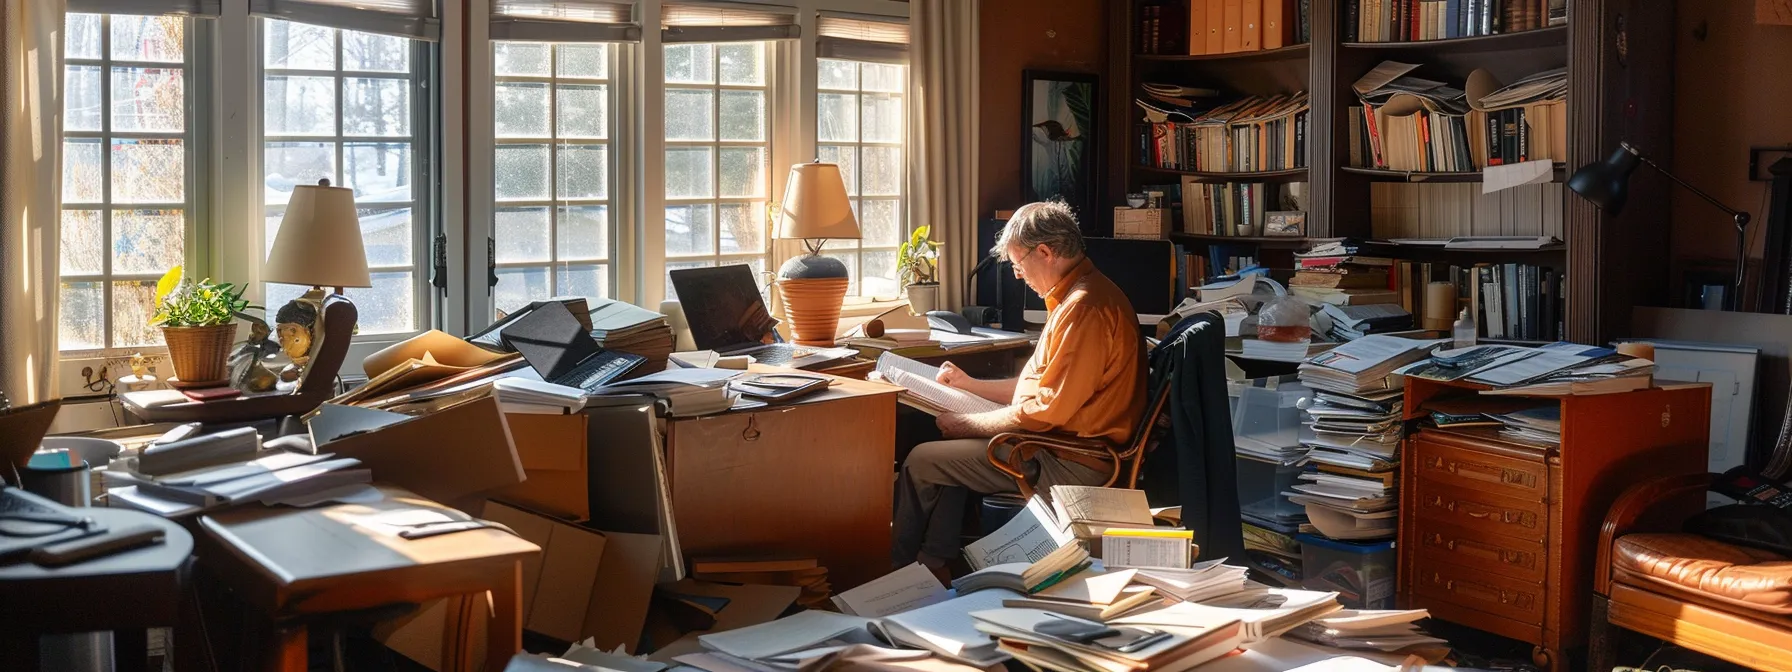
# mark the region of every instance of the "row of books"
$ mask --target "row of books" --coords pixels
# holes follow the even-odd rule
[[[1261,236],[1266,213],[1280,210],[1282,185],[1263,183],[1199,183],[1191,182],[1185,185],[1183,197],[1183,231],[1199,235],[1242,236]]]
[[[1519,32],[1566,24],[1566,0],[1347,0],[1344,8],[1345,42],[1393,42],[1447,39]]]
[[[1307,166],[1307,130],[1310,102],[1306,91],[1293,94],[1248,97],[1219,106],[1198,115],[1188,122],[1169,121],[1142,125],[1139,129],[1141,162],[1148,166],[1167,169],[1206,172],[1243,172],[1285,170]]]
[[[1310,0],[1171,0],[1167,2],[1151,2],[1140,6],[1136,27],[1136,42],[1139,53],[1149,55],[1206,55],[1274,49],[1308,42],[1310,38]]]
[[[1384,108],[1353,105],[1349,119],[1349,161],[1352,166],[1423,172],[1474,172],[1488,166],[1537,160],[1565,161],[1566,157],[1566,131],[1565,104],[1559,101],[1486,112],[1473,110],[1463,116],[1419,111],[1407,116],[1389,116]]]
[[[1416,323],[1424,328],[1441,329],[1453,324],[1462,309],[1468,309],[1475,319],[1479,336],[1494,339],[1557,341],[1564,336],[1566,276],[1552,268],[1520,263],[1486,263],[1465,266],[1399,261],[1396,279],[1401,305],[1414,313]],[[1446,309],[1448,314],[1440,315],[1425,301],[1424,288],[1432,282],[1449,282],[1453,287],[1457,300]]]

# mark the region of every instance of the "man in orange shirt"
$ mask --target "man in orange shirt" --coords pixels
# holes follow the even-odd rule
[[[920,444],[904,459],[897,482],[892,550],[894,566],[919,561],[941,576],[947,561],[961,551],[958,538],[966,491],[986,494],[1018,491],[1013,479],[989,464],[986,449],[989,436],[1012,431],[1061,433],[1125,444],[1130,438],[1146,404],[1145,369],[1136,314],[1124,293],[1098,270],[1084,254],[1084,242],[1072,210],[1058,202],[1028,204],[1016,211],[999,235],[994,252],[1012,263],[1016,275],[1047,302],[1048,316],[1037,346],[1018,379],[978,380],[949,363],[943,366],[938,381],[1008,406],[977,414],[942,413],[936,421],[944,440]],[[1105,464],[1065,460],[1041,450],[1027,466],[1029,480],[1041,491],[1058,484],[1102,485],[1111,473]]]

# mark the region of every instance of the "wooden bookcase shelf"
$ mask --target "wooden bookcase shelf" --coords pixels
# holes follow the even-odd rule
[[[1562,47],[1567,44],[1568,26],[1555,26],[1541,29],[1491,35],[1419,41],[1363,42],[1345,42],[1340,45],[1345,49],[1396,51],[1498,51],[1547,47]]]
[[[1171,62],[1219,62],[1228,61],[1235,62],[1279,60],[1293,58],[1305,58],[1309,50],[1309,44],[1298,44],[1290,46],[1274,49],[1198,55],[1167,55],[1163,54],[1135,55],[1135,59],[1142,61]]]
[[[1309,170],[1304,168],[1276,171],[1234,172],[1215,172],[1187,171],[1147,166],[1135,166],[1136,170],[1148,173],[1156,173],[1167,175],[1195,177],[1198,182],[1222,183],[1231,182],[1253,182],[1276,183],[1303,181],[1308,180]]]
[[[1373,181],[1424,183],[1477,183],[1483,181],[1483,175],[1480,171],[1460,172],[1431,172],[1401,171],[1351,166],[1343,166],[1339,169],[1347,173],[1364,176]],[[1551,182],[1561,182],[1565,180],[1564,164],[1557,164]]]
[[[1264,247],[1287,248],[1301,248],[1307,246],[1312,240],[1304,237],[1250,236],[1237,236],[1198,234],[1174,232],[1168,234],[1173,241],[1205,245],[1210,244],[1254,244]]]

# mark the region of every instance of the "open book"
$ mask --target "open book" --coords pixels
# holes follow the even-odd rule
[[[1000,409],[1004,405],[956,388],[939,383],[936,378],[941,369],[886,351],[878,358],[875,371],[886,381],[905,388],[899,399],[918,409],[933,415],[949,412],[954,413],[978,413]]]

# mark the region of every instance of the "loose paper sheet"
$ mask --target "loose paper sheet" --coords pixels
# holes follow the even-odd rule
[[[845,613],[870,618],[878,618],[934,604],[950,598],[951,594],[927,568],[918,563],[912,563],[899,570],[835,596],[832,601]]]
[[[1554,163],[1549,160],[1536,160],[1525,162],[1487,166],[1483,170],[1483,194],[1490,194],[1507,189],[1526,185],[1547,183],[1553,179]]]

